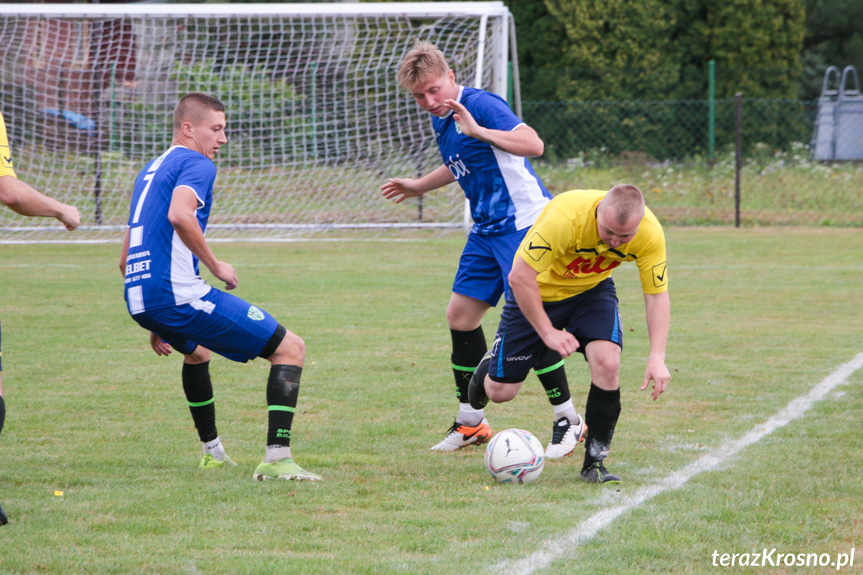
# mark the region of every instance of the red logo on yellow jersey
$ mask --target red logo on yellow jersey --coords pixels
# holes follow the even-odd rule
[[[612,260],[608,261],[607,267],[602,266],[608,260],[603,256],[599,256],[595,259],[579,256],[567,265],[568,271],[563,275],[566,277],[576,277],[577,275],[598,274],[609,272],[620,265],[621,261]]]

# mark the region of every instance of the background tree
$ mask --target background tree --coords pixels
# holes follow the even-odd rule
[[[562,100],[649,100],[673,97],[673,89],[679,64],[677,53],[667,45],[674,28],[675,16],[666,0],[545,0],[546,9],[564,26],[566,40],[560,51],[561,72],[558,76],[556,94]]]
[[[525,99],[618,100],[703,99],[707,93],[707,70],[710,59],[716,60],[718,75],[718,97],[728,97],[742,90],[748,97],[795,97],[802,68],[799,60],[806,28],[804,0],[727,0],[722,3],[704,0],[545,0],[542,4],[523,0],[508,0],[508,4],[517,20],[522,88]],[[854,2],[863,5],[859,0],[832,0]]]
[[[681,51],[682,67],[706,71],[709,60],[715,60],[717,67],[717,98],[727,98],[739,91],[751,98],[794,98],[797,94],[797,86],[802,68],[799,59],[805,33],[805,12],[803,0],[729,0],[719,3],[702,0],[683,0],[678,11],[678,25],[672,44]]]
[[[566,32],[563,24],[549,12],[544,2],[533,0],[508,0],[506,3],[512,14],[516,24],[518,56],[522,98],[526,101],[551,101],[557,99],[557,82],[561,68],[561,51],[566,42]]]
[[[801,58],[803,69],[799,97],[807,100],[817,98],[820,93],[826,68],[832,64],[842,69],[848,65],[855,65],[859,72],[863,72],[863,0],[806,0],[806,34]]]

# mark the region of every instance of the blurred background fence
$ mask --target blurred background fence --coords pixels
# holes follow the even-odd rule
[[[813,144],[818,102],[789,99],[740,99],[739,153],[736,148],[735,98],[713,101],[712,123],[710,100],[590,102],[523,102],[522,119],[536,129],[546,144],[545,156],[537,163],[538,171],[553,193],[579,188],[605,189],[618,182],[634,183],[642,189],[649,205],[665,224],[698,225],[734,224],[737,219],[741,225],[822,225],[863,226],[863,161],[830,162],[813,160]],[[863,133],[859,133],[859,148],[863,153]]]

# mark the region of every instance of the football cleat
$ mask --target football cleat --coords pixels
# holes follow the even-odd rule
[[[559,459],[572,454],[577,444],[583,441],[587,431],[587,427],[582,418],[578,417],[577,423],[570,423],[568,419],[564,416],[557,420],[553,426],[552,438],[545,451],[545,457],[548,459]]]
[[[468,426],[455,421],[449,429],[445,438],[441,442],[430,448],[431,450],[440,451],[454,451],[469,445],[478,445],[486,442],[491,437],[492,433],[490,426],[486,418],[483,418],[481,422],[476,426]]]
[[[580,475],[582,480],[592,483],[602,484],[607,483],[618,484],[622,482],[620,477],[609,473],[600,461],[595,461],[590,465],[582,469]]]
[[[206,453],[203,457],[198,466],[202,469],[212,469],[220,467],[226,464],[235,466],[238,465],[229,458],[226,454],[223,461],[218,460],[214,458],[212,454]]]
[[[6,525],[8,522],[8,518],[3,509],[1,505],[0,508],[0,525]]]
[[[321,476],[304,470],[290,458],[287,458],[270,463],[261,462],[254,471],[253,478],[260,481],[272,479],[317,481],[322,480]]]

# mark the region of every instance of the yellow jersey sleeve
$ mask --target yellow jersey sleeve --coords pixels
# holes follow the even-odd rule
[[[637,254],[635,260],[639,270],[642,291],[646,294],[659,294],[668,290],[668,275],[665,236],[659,223],[651,212],[647,211],[638,232],[631,243],[631,253]]]
[[[0,176],[5,176],[9,175],[15,177],[16,175],[13,166],[11,150],[9,146],[5,122],[1,112],[0,115]]]
[[[564,254],[567,248],[574,240],[575,232],[572,220],[565,214],[549,203],[543,211],[525,237],[518,252],[526,263],[538,273],[542,273],[551,268]]]

